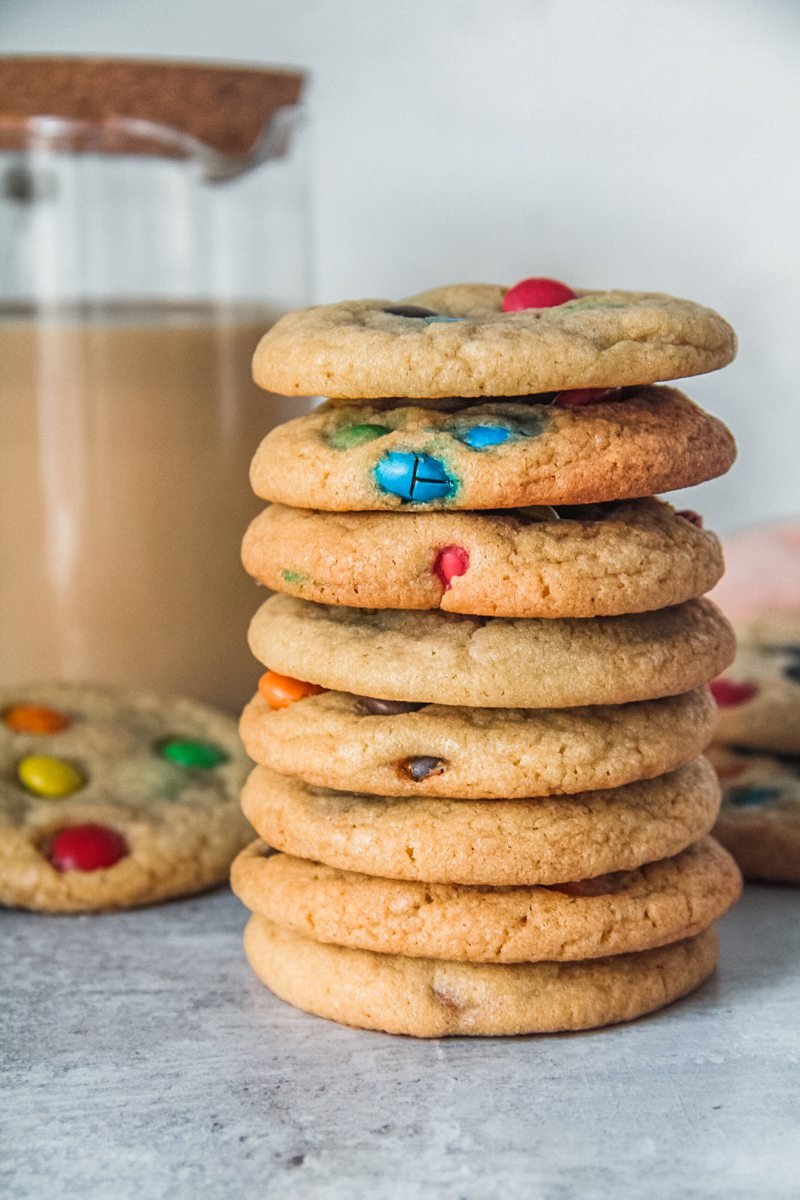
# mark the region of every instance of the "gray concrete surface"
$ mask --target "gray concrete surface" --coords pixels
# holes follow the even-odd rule
[[[0,1025],[4,1060],[0,1136],[0,1195],[9,1200],[173,1200],[309,1198],[313,1200],[540,1200],[716,1200],[796,1200],[800,1193],[800,891],[754,886],[723,924],[723,966],[697,996],[629,1026],[588,1034],[514,1040],[421,1042],[343,1029],[293,1011],[268,994],[248,973],[238,945],[244,912],[227,892],[142,912],[93,918],[46,918],[16,913],[0,914]]]

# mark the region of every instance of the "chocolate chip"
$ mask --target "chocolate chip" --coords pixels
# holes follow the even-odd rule
[[[556,512],[560,518],[587,522],[603,520],[617,505],[617,501],[604,504],[599,503],[580,505],[557,505]]]
[[[370,715],[397,715],[417,711],[424,707],[424,704],[412,702],[395,701],[366,697],[360,697],[361,706],[365,708]]]
[[[431,756],[415,756],[404,759],[399,765],[401,772],[416,782],[422,781],[434,774],[442,774],[447,764],[446,760]]]
[[[397,305],[384,308],[382,311],[386,314],[410,318],[424,318],[441,315],[434,311],[420,306],[412,305]]]

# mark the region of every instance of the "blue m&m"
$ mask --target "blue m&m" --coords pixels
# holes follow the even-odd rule
[[[758,806],[779,799],[781,795],[780,787],[763,786],[746,786],[730,788],[726,794],[727,801],[736,807]]]
[[[383,308],[382,312],[387,314],[421,321],[426,324],[437,323],[452,323],[462,321],[466,318],[448,316],[420,306],[408,304],[402,304]]]
[[[509,440],[513,435],[509,428],[497,425],[477,425],[457,435],[462,442],[473,449],[478,450],[499,445]]]
[[[399,496],[402,500],[423,503],[453,495],[457,482],[449,475],[441,461],[426,454],[401,451],[390,451],[377,463],[374,473],[376,481],[382,491]]]
[[[469,418],[458,419],[450,426],[450,431],[455,438],[473,450],[479,451],[496,447],[514,439],[536,437],[544,431],[548,419],[540,412],[535,410],[524,416],[510,416],[505,424],[491,424],[478,421],[474,424],[468,424]]]

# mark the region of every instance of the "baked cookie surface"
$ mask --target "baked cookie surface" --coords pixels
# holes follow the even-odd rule
[[[244,942],[247,958],[256,975],[280,998],[305,1011],[352,1026],[423,1037],[454,1035],[509,1035],[586,1029],[629,1020],[662,1007],[695,989],[714,970],[718,946],[716,932],[711,928],[689,939],[652,950],[581,962],[516,964],[464,963],[399,956],[328,945],[280,928],[260,916],[252,916],[246,928]]]
[[[256,766],[242,791],[242,810],[265,843],[288,854],[338,868],[387,878],[497,886],[552,884],[592,878],[675,855],[710,831],[719,809],[719,786],[713,768],[702,758],[665,776],[608,790],[524,800],[459,800],[425,797],[412,799],[369,796],[318,788]]]
[[[582,291],[562,304],[504,312],[508,289],[494,284],[458,284],[435,288],[404,301],[370,299],[317,306],[285,315],[262,337],[253,357],[253,378],[260,387],[286,395],[323,395],[342,398],[520,395],[551,390],[640,384],[695,375],[722,367],[736,355],[734,330],[716,312],[692,302],[661,294],[619,291]]]
[[[238,792],[249,768],[232,719],[188,699],[166,699],[146,693],[64,684],[2,688],[0,700],[0,904],[50,912],[76,912],[133,907],[200,891],[225,880],[232,859],[250,838],[238,805]]]
[[[741,893],[741,876],[731,856],[711,838],[704,838],[675,857],[592,880],[553,887],[486,888],[392,880],[339,870],[274,852],[258,841],[240,853],[232,867],[232,887],[245,906],[277,925],[320,941],[379,953],[460,961],[507,962],[571,961],[645,950],[693,936],[724,914]]]
[[[735,858],[747,879],[800,884],[800,756],[779,758],[756,752],[749,753],[716,745],[708,753],[719,775],[723,798],[715,833]]]
[[[417,513],[412,521],[397,513],[324,513],[272,505],[253,520],[243,541],[242,559],[249,574],[272,589],[318,603],[371,608],[433,609],[470,614],[513,617],[588,617],[646,611],[670,606],[706,593],[723,574],[722,552],[717,538],[662,502],[650,500],[562,509],[542,508],[489,513],[439,512]]]
[[[800,615],[787,615],[758,618],[737,626],[738,647],[736,657],[728,672],[713,682],[712,688],[719,707],[719,721],[717,738],[720,742],[783,754],[800,754]]]
[[[269,432],[253,458],[250,475],[253,490],[264,499],[294,507],[337,511],[461,509],[500,509],[538,505],[573,505],[642,497],[690,486],[725,473],[734,461],[737,447],[725,425],[672,387],[645,387],[623,392],[586,406],[565,405],[551,395],[480,403],[450,397],[421,406],[393,398],[347,405],[328,403]]]
[[[392,703],[338,692],[325,692],[273,710],[258,693],[245,708],[239,729],[248,754],[259,764],[317,786],[389,796],[430,796],[503,799],[572,793],[616,786],[666,773],[695,759],[709,745],[715,725],[715,706],[706,688],[681,695],[626,705],[565,709],[489,709],[433,705],[392,712]]]
[[[375,610],[327,606],[280,595],[269,598],[255,614],[249,630],[250,648],[257,659],[279,673],[335,690],[392,700],[484,707],[552,708],[621,703],[682,693],[706,683],[732,661],[735,637],[727,621],[709,600],[700,599],[655,612],[591,619],[521,619],[472,617],[435,611]]]

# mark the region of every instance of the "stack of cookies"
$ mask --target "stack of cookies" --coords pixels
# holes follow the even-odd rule
[[[271,502],[246,533],[242,557],[251,575],[276,591],[251,622],[250,648],[268,669],[241,722],[244,744],[257,765],[243,791],[243,809],[261,838],[234,863],[233,888],[252,912],[244,944],[253,970],[277,994],[302,1009],[352,1025],[422,1036],[525,1033],[588,1028],[638,1017],[690,992],[713,971],[718,946],[712,924],[738,896],[741,878],[730,856],[708,836],[719,810],[719,784],[703,754],[716,716],[706,684],[732,662],[735,644],[729,624],[704,595],[723,571],[719,543],[692,512],[677,512],[652,494],[695,484],[727,471],[736,452],[727,429],[675,389],[651,384],[723,367],[736,353],[733,331],[714,311],[658,294],[576,291],[554,280],[529,279],[510,289],[491,285],[444,286],[402,303],[374,299],[313,308],[284,317],[261,341],[253,361],[256,383],[285,395],[327,395],[328,403],[268,434],[256,454],[251,477],[256,494]]]
[[[739,648],[733,667],[710,686],[721,712],[715,742],[710,754],[722,784],[723,802],[715,833],[736,859],[746,878],[800,884],[800,614],[773,613],[738,624]]]

